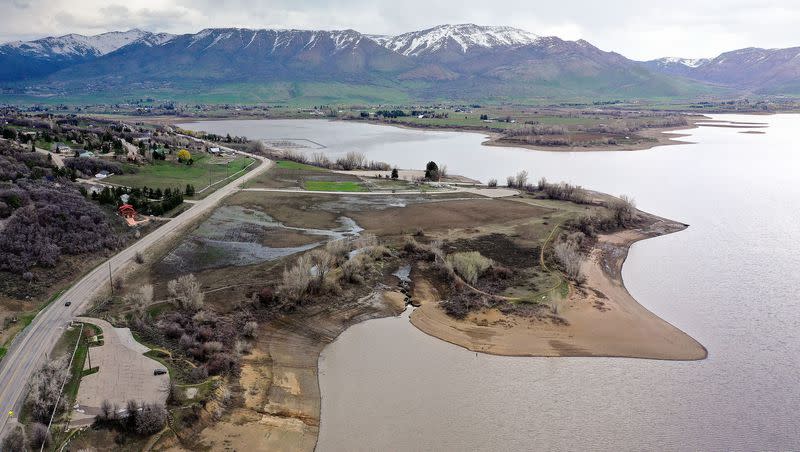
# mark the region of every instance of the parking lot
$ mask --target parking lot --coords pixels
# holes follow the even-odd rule
[[[107,399],[112,405],[116,404],[120,409],[124,408],[127,401],[132,399],[138,402],[154,402],[165,403],[168,395],[169,374],[154,375],[154,370],[164,368],[159,362],[142,355],[150,349],[136,342],[127,328],[115,328],[106,321],[90,318],[79,318],[78,320],[98,326],[102,329],[104,342],[102,346],[90,347],[91,366],[100,368],[98,372],[85,376],[81,381],[72,417],[71,426],[88,425],[100,411],[101,403]],[[89,369],[89,359],[86,360],[85,369]]]

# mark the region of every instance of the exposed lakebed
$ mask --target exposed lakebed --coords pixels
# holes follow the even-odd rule
[[[274,260],[314,248],[328,241],[356,235],[363,230],[350,218],[340,216],[338,220],[342,227],[335,229],[318,229],[287,226],[262,212],[238,206],[224,206],[215,210],[211,217],[203,222],[174,249],[164,257],[160,265],[162,271],[178,274],[195,272],[214,268],[251,265]],[[282,242],[295,242],[294,246],[280,246],[269,242],[279,233]]]
[[[567,180],[602,192],[633,195],[642,209],[692,225],[685,231],[635,244],[622,271],[628,289],[645,307],[695,337],[709,349],[708,360],[688,362],[595,358],[517,358],[477,355],[421,333],[403,317],[367,321],[349,329],[324,351],[320,364],[323,401],[319,450],[395,450],[556,449],[560,450],[703,449],[793,449],[799,444],[800,390],[795,382],[800,370],[800,283],[796,270],[800,265],[800,189],[797,183],[800,166],[795,140],[798,115],[722,116],[714,118],[769,123],[763,134],[741,134],[739,129],[704,127],[690,131],[687,140],[698,143],[631,152],[559,153],[481,146],[481,134],[419,131],[329,121],[224,121],[189,124],[185,127],[264,139],[303,136],[325,145],[332,154],[355,150],[365,152],[369,158],[405,167],[419,167],[431,159],[447,164],[451,172],[486,180],[528,169],[534,179]]]

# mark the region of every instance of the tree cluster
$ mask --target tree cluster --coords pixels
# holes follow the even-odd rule
[[[82,157],[66,158],[64,162],[66,167],[74,170],[85,178],[90,178],[101,171],[107,171],[108,173],[123,174],[124,172],[123,166],[119,163],[103,159]],[[133,168],[130,170],[136,172]]]

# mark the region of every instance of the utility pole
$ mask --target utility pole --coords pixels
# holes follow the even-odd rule
[[[92,369],[90,353],[90,348],[89,339],[87,338],[86,337],[87,356],[89,364],[89,370],[91,370]]]
[[[110,260],[109,259],[108,264],[109,280],[111,293],[112,297],[114,295],[114,291],[112,275]]]

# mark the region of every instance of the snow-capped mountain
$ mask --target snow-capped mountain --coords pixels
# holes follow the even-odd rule
[[[371,36],[371,38],[384,47],[407,56],[416,57],[434,56],[445,52],[465,54],[475,50],[484,50],[504,47],[506,48],[534,44],[539,40],[539,36],[529,32],[511,27],[495,26],[480,26],[472,24],[458,24],[456,25],[442,25],[420,31],[410,32],[395,36]]]
[[[695,68],[699,67],[711,60],[705,58],[701,59],[695,59],[675,57],[666,57],[644,62],[643,64],[652,70],[671,75],[686,76]]]
[[[800,92],[800,49],[746,49],[725,53],[713,59],[664,58],[647,62],[634,62],[617,53],[601,50],[585,40],[571,41],[508,27],[465,24],[440,26],[393,36],[366,35],[354,30],[308,30],[213,28],[183,35],[158,34],[135,30],[91,36],[71,35],[0,45],[0,87],[7,93],[63,93],[107,91],[116,94],[133,89],[192,90],[230,86],[232,91],[270,85],[285,99],[305,95],[301,86],[311,86],[317,100],[337,97],[324,91],[353,93],[361,100],[382,102],[382,93],[391,93],[391,99],[493,98],[497,99],[579,97],[656,97],[686,96],[711,90],[741,89],[760,92]]]
[[[44,59],[66,58],[73,57],[102,56],[135,42],[140,41],[156,44],[166,42],[174,36],[165,33],[155,34],[135,29],[124,32],[110,32],[92,36],[86,36],[78,34],[70,34],[58,37],[49,37],[27,42],[17,41],[0,46],[0,53],[7,54],[14,52]]]
[[[0,80],[7,81],[46,75],[72,65],[98,58],[133,44],[141,44],[147,46],[160,45],[170,40],[175,36],[164,33],[156,34],[135,29],[123,32],[110,32],[92,36],[87,36],[76,34],[70,34],[58,37],[48,37],[28,42],[16,41],[0,45]]]
[[[642,63],[651,70],[670,75],[677,75],[698,81],[768,94],[790,92],[798,92],[800,88],[800,47],[781,49],[746,48],[723,53],[715,58],[694,60],[675,58],[663,58]]]

